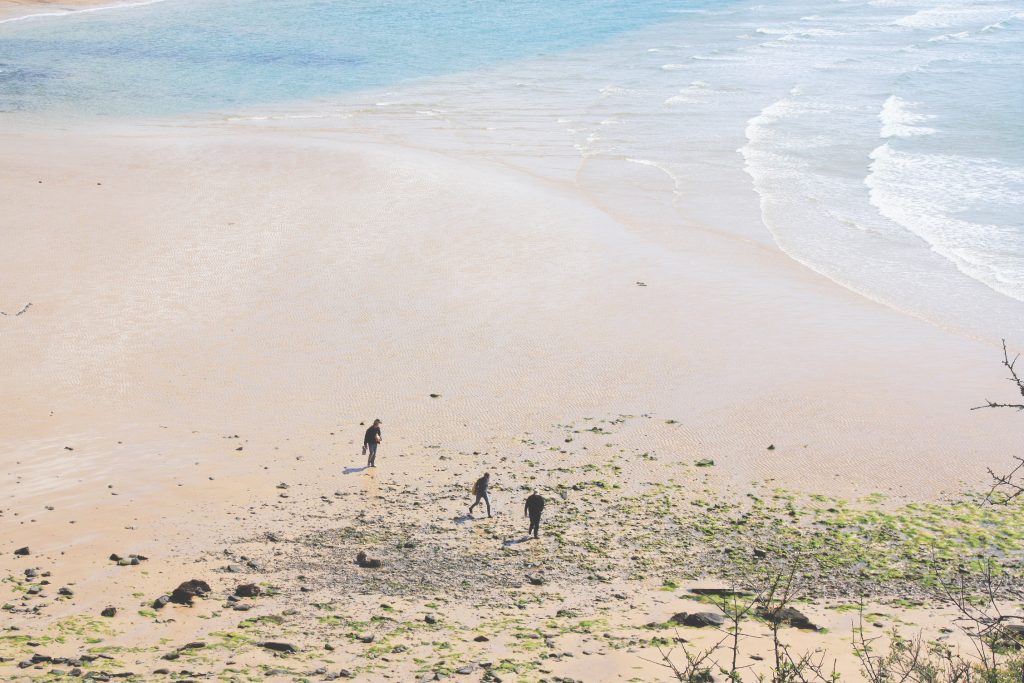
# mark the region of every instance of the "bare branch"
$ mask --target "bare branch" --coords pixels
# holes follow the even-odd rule
[[[1002,341],[1004,356],[1002,363],[1008,370],[1010,374],[1009,381],[1015,384],[1020,395],[1024,398],[1024,380],[1017,373],[1015,366],[1020,357],[1019,353],[1011,361],[1010,359],[1005,338]],[[1024,403],[1006,403],[996,402],[986,399],[985,404],[973,407],[971,410],[990,408],[1006,408],[1015,409],[1019,411],[1024,411]]]

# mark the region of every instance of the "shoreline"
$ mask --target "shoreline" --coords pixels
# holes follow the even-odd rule
[[[127,0],[123,2],[111,3],[107,0],[0,0],[0,24],[39,18],[66,16],[80,13],[122,9],[155,4],[166,0]]]

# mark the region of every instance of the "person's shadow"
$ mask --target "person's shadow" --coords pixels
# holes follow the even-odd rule
[[[368,466],[363,466],[361,467],[350,467],[346,468],[342,473],[346,475],[354,473],[358,473],[368,469]]]
[[[464,514],[454,518],[454,522],[459,525],[463,525],[476,519],[473,515],[469,514]]]

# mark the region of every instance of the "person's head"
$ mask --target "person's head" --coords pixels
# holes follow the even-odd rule
[[[485,472],[483,476],[484,479],[489,479],[489,472]]]
[[[374,419],[373,424],[373,426],[378,426],[381,424],[381,420],[379,419]]]
[[[535,489],[532,491],[532,495],[536,496],[540,494],[539,493],[537,489]]]

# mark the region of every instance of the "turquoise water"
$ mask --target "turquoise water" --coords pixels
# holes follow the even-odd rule
[[[386,86],[421,77],[469,70],[497,62],[571,50],[674,15],[668,12],[681,4],[664,0],[446,0],[438,3],[419,0],[173,0],[113,10],[26,19],[0,25],[0,111],[68,112],[80,115],[155,115],[216,110],[253,104],[327,97],[354,90]]]

